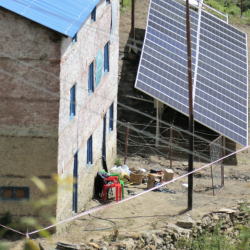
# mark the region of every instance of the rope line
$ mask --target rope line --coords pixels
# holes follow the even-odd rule
[[[118,202],[102,206],[86,211],[74,216],[59,222],[46,227],[42,229],[36,230],[29,233],[24,234],[15,230],[11,228],[9,228],[0,224],[0,226],[7,228],[15,232],[19,233],[28,237],[33,234],[52,228],[59,225],[76,219],[85,215],[93,213],[107,208],[115,206],[122,203],[136,198],[140,196],[148,193],[158,188],[169,184],[185,177],[189,175],[199,171],[216,163],[231,156],[249,148],[250,146],[250,145],[249,145],[230,154],[214,161],[194,170],[169,181],[163,183],[159,185],[136,195],[129,197]]]

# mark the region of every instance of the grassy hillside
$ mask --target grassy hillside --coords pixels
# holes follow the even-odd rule
[[[213,8],[225,14],[228,14],[229,16],[229,20],[230,22],[246,24],[250,25],[250,0],[243,0],[243,14],[241,19],[241,0],[205,0],[205,3],[209,5]],[[214,12],[213,14],[217,15],[218,17],[218,14]]]

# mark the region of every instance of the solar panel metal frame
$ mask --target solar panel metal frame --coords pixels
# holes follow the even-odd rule
[[[243,145],[248,145],[248,60],[247,35],[224,21],[213,15],[200,9],[201,15],[200,15],[190,9],[192,41],[192,63],[194,87],[193,93],[194,109],[194,119],[199,122],[225,136]],[[185,20],[185,6],[172,0],[151,0],[149,7],[146,32],[138,71],[135,84],[135,87],[168,105],[186,115],[189,115],[188,100],[187,61],[186,43]],[[211,83],[212,87],[210,91],[206,85],[200,82],[202,77],[205,83]],[[231,101],[232,106],[230,111],[229,106],[224,100]],[[208,93],[216,90],[214,96],[209,97]],[[234,87],[233,97],[227,96]],[[212,39],[206,49],[204,46],[209,39]],[[160,13],[157,16],[157,10],[167,14],[167,17]],[[224,89],[230,81],[231,89]],[[210,50],[216,43],[217,47],[211,52]],[[238,81],[239,89],[233,86]],[[203,19],[207,20],[210,26],[205,23]],[[167,20],[168,22],[164,24],[162,20]],[[203,91],[206,87],[208,94]],[[206,102],[211,100],[209,106]],[[203,99],[206,94],[208,99]],[[214,115],[210,114],[214,109]],[[198,19],[198,23],[193,22]],[[218,87],[222,90],[218,92]],[[161,18],[163,19],[159,21],[156,20]],[[198,18],[200,18],[200,28],[199,22]],[[210,79],[204,79],[209,76]],[[164,32],[168,27],[168,31]],[[196,33],[197,37],[193,37]],[[217,119],[213,118],[217,115]],[[245,95],[245,98],[240,98]],[[178,80],[180,84],[177,85]]]

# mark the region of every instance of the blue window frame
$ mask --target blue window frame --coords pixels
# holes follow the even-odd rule
[[[75,116],[75,105],[76,107],[75,102],[76,98],[75,97],[75,85],[71,88],[70,93],[70,121],[72,121]]]
[[[89,67],[89,81],[88,92],[90,96],[94,91],[94,63],[92,62]]]
[[[96,7],[92,10],[91,15],[91,23],[95,22],[96,20]]]
[[[105,45],[104,50],[104,75],[106,75],[109,71],[109,42]]]
[[[20,200],[29,199],[29,188],[27,187],[14,187],[2,186],[4,187],[0,187],[0,198],[3,200],[11,200],[16,201]]]
[[[110,111],[109,122],[109,132],[113,131],[113,126],[114,118],[113,120],[114,116],[114,108],[113,110],[114,105],[113,103],[110,107]]]
[[[91,167],[89,166],[93,164],[92,145],[92,135],[91,135],[87,142],[87,168]]]
[[[110,4],[110,0],[106,0],[106,5]]]
[[[77,43],[77,32],[72,39],[72,44],[73,46],[76,41]]]

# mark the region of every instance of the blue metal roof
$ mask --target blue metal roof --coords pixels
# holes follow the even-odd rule
[[[68,36],[73,37],[77,32],[83,23],[94,8],[100,0],[0,0],[0,6],[45,26]]]

